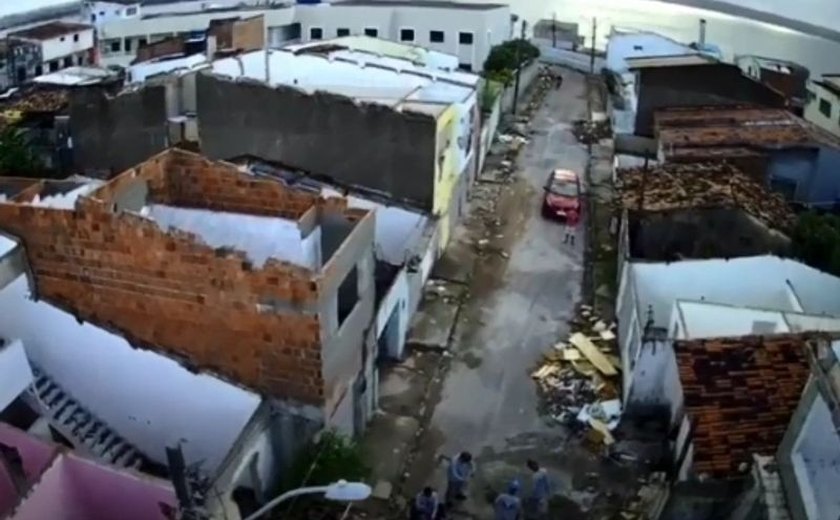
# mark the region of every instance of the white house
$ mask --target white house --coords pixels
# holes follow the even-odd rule
[[[82,6],[82,18],[98,28],[111,21],[129,19],[138,19],[141,15],[141,2],[138,0],[108,0],[106,1],[85,1]]]
[[[96,64],[96,58],[94,52],[94,30],[92,26],[66,22],[52,22],[8,34],[9,42],[19,42],[29,44],[35,47],[38,55],[35,70],[35,77],[47,72],[53,72],[73,66],[82,66]]]
[[[691,260],[669,263],[626,262],[623,267],[617,303],[617,314],[619,323],[618,340],[624,370],[623,393],[626,404],[666,404],[674,413],[680,405],[673,398],[678,384],[673,349],[668,346],[674,341],[737,336],[840,330],[840,279],[795,261],[772,256],[756,256],[730,259]]]
[[[810,81],[808,88],[807,100],[804,112],[804,118],[836,136],[840,136],[840,74],[823,75],[821,80]]]
[[[276,48],[293,43],[317,41],[350,36],[367,36],[422,47],[456,56],[460,69],[480,71],[491,47],[510,39],[512,32],[510,8],[502,4],[466,3],[438,0],[423,0],[415,2],[349,0],[330,4],[264,4],[245,2],[236,5],[187,2],[178,10],[163,10],[155,5],[144,5],[138,16],[127,17],[125,6],[102,9],[91,14],[107,13],[104,20],[96,19],[103,64],[126,65],[132,61],[137,48],[141,43],[158,41],[170,36],[205,31],[211,20],[236,17],[245,18],[262,14],[265,20],[266,41],[270,47]]]

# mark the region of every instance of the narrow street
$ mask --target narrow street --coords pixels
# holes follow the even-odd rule
[[[460,313],[450,347],[452,359],[437,392],[426,405],[433,407],[430,421],[420,439],[418,455],[408,469],[406,491],[409,495],[431,481],[444,490],[446,462],[438,457],[469,449],[477,458],[478,473],[470,491],[470,499],[458,509],[468,517],[489,518],[492,498],[515,476],[527,487],[530,481],[524,462],[531,456],[547,466],[565,498],[553,505],[553,512],[564,514],[563,518],[582,518],[593,494],[575,490],[588,487],[583,478],[599,469],[597,459],[584,451],[567,447],[568,432],[540,415],[536,386],[529,375],[545,352],[568,331],[568,321],[581,297],[585,225],[579,225],[575,247],[563,243],[563,226],[540,217],[542,187],[551,168],[571,168],[583,177],[587,160],[586,147],[577,142],[571,131],[571,123],[586,116],[586,85],[583,75],[564,71],[565,80],[560,91],[552,90],[532,118],[532,136],[519,158],[516,179],[496,204],[496,216],[502,223],[495,236],[502,255],[492,259],[478,258],[469,287],[469,296]],[[460,239],[466,241],[476,239],[466,232]]]

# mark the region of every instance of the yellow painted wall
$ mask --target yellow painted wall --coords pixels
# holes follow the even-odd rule
[[[435,182],[433,212],[439,219],[439,250],[443,251],[450,237],[449,207],[456,188],[459,174],[457,166],[458,141],[457,137],[457,110],[453,104],[437,118],[437,144],[435,164]]]

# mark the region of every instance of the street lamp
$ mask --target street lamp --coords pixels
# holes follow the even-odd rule
[[[286,492],[275,498],[254,513],[243,520],[255,520],[257,519],[280,503],[291,498],[302,495],[313,494],[322,494],[327,500],[350,502],[366,500],[372,493],[370,486],[364,483],[339,480],[338,482],[325,486],[304,487]]]

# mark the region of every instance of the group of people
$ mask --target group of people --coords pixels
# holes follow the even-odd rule
[[[528,518],[541,519],[547,518],[550,497],[552,492],[548,472],[534,460],[529,459],[526,464],[532,475],[530,490],[524,500],[520,497],[521,487],[520,481],[516,479],[509,483],[505,492],[500,493],[494,501],[494,520],[523,520],[528,513]],[[441,520],[446,518],[445,511],[453,507],[456,502],[465,500],[468,485],[475,472],[475,467],[471,453],[463,451],[450,461],[447,476],[447,486],[444,503],[441,503],[434,489],[427,486],[416,496],[411,509],[411,520]]]

